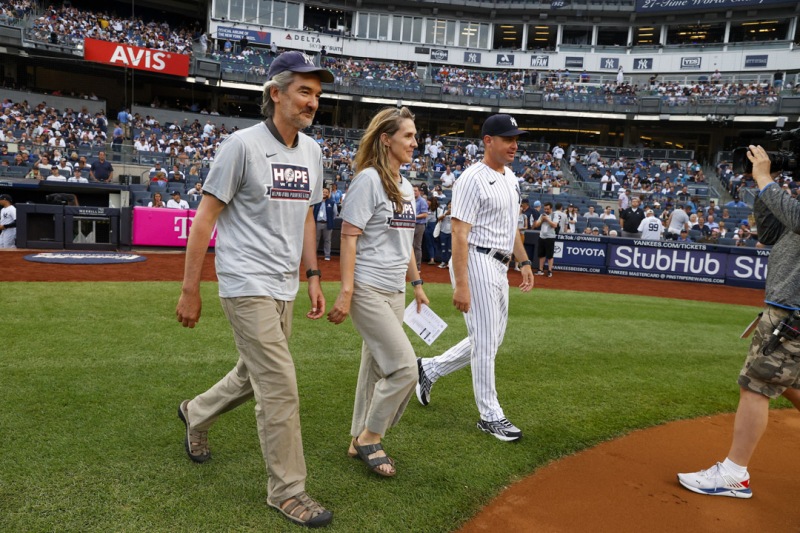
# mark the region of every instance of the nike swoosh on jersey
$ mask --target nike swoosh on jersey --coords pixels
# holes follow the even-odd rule
[[[265,154],[266,158],[270,158],[278,154],[276,153],[278,152],[271,154],[267,153]]]
[[[494,185],[496,183],[496,179],[495,181],[490,181],[489,183],[490,185]]]

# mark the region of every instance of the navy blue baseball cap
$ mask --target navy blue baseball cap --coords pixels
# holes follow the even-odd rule
[[[10,195],[6,194],[2,194],[1,196],[0,194],[0,200],[5,200],[9,202],[9,203],[13,203],[12,197]]]
[[[281,54],[275,59],[272,62],[269,69],[267,79],[270,80],[276,75],[282,72],[289,71],[297,73],[317,73],[323,83],[334,83],[334,75],[327,69],[316,66],[310,56],[304,53],[296,51],[289,51]]]
[[[511,137],[525,134],[528,133],[518,128],[516,120],[508,114],[497,114],[488,118],[484,123],[482,127],[481,136],[492,136]]]

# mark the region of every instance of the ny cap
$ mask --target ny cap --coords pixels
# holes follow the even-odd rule
[[[511,137],[525,134],[528,133],[518,128],[516,120],[508,114],[498,114],[490,117],[483,123],[481,134],[482,136],[492,136]]]
[[[267,79],[270,80],[276,75],[282,72],[289,71],[297,73],[317,73],[323,83],[332,83],[334,80],[334,76],[329,70],[316,66],[311,58],[307,54],[296,51],[289,51],[281,54],[275,59],[272,62],[269,69]]]
[[[2,194],[1,196],[0,194],[0,200],[5,200],[11,203],[13,203],[12,197],[10,195],[6,194]]]

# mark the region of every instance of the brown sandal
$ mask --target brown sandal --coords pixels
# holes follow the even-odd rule
[[[187,454],[191,460],[197,463],[203,463],[211,458],[211,453],[208,444],[208,431],[199,431],[191,428],[188,417],[188,404],[190,400],[184,400],[179,406],[178,413],[178,417],[185,425],[186,430],[185,441],[185,449]]]
[[[268,505],[280,511],[284,516],[295,524],[311,528],[323,527],[328,525],[331,521],[333,516],[332,512],[324,508],[304,492],[300,493],[285,500],[278,505],[274,504],[268,499],[267,501]]]

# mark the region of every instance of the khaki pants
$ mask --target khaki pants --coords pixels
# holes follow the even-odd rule
[[[268,474],[268,498],[274,503],[278,503],[305,490],[306,469],[303,452],[299,412],[299,402],[294,365],[286,343],[291,332],[293,302],[277,301],[269,297],[257,297],[221,298],[222,307],[232,327],[239,357],[235,368],[208,390],[193,399],[189,407],[189,422],[194,429],[207,431],[220,415],[231,410],[254,397],[256,402],[255,411],[259,438]]]
[[[359,371],[351,430],[351,436],[356,437],[365,429],[384,436],[388,428],[398,423],[410,398],[418,378],[415,353],[402,327],[405,304],[405,293],[385,291],[355,282],[350,314],[355,327],[363,339],[361,363]]]

